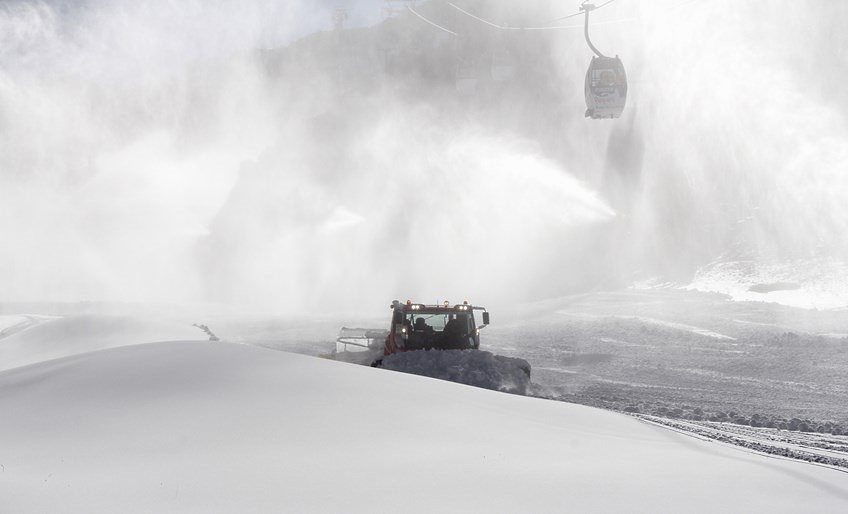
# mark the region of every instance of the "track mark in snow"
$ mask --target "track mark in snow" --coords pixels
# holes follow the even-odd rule
[[[841,339],[848,338],[848,334],[844,333],[824,333],[820,334],[817,334],[818,336],[831,339]]]
[[[558,368],[548,367],[537,367],[533,369],[535,370],[542,371],[546,371],[564,374],[569,375],[575,375],[579,373],[577,371]]]
[[[772,457],[801,461],[833,469],[848,474],[848,454],[833,450],[813,447],[766,437],[761,434],[740,434],[732,430],[732,426],[728,428],[714,426],[683,420],[675,420],[646,415],[634,415],[634,417],[648,423],[660,426],[701,439],[710,440],[733,445],[757,453]]]
[[[736,319],[730,320],[736,323],[751,325],[771,327],[777,328],[781,328],[779,325],[772,323],[759,322],[746,320]]]
[[[57,316],[35,315],[9,315],[5,316],[0,316],[0,340],[33,327],[41,323],[61,318]]]
[[[632,343],[622,340],[607,337],[603,337],[599,339],[602,343],[618,345],[631,348],[658,348],[658,346],[649,344],[641,343]]]
[[[646,324],[650,324],[687,332],[719,340],[736,341],[737,339],[733,337],[706,329],[680,323],[666,321],[658,319],[646,317],[629,315],[598,315],[585,313],[571,312],[564,310],[558,310],[555,314],[583,319],[604,319],[602,318],[629,320],[639,321]]]
[[[628,319],[640,321],[648,324],[652,324],[674,329],[693,333],[707,337],[722,340],[736,341],[736,338],[705,329],[688,325],[651,318],[638,316],[613,316],[614,318],[623,319]]]

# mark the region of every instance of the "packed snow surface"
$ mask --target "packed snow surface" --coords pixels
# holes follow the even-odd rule
[[[204,342],[174,342],[117,347],[0,372],[0,512],[392,512],[470,511],[501,512],[839,512],[848,503],[848,475],[826,468],[753,454],[720,444],[705,442],[619,414],[583,406],[506,394],[412,375],[242,345]]]

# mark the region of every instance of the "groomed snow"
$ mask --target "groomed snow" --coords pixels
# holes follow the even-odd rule
[[[587,407],[505,394],[417,376],[226,343],[171,342],[123,347],[64,358],[0,373],[0,512],[419,512],[442,511],[513,512],[840,512],[848,502],[848,475],[827,468],[760,456],[719,444],[704,442],[624,416]]]

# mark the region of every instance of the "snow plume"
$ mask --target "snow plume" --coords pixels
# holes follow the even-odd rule
[[[623,271],[686,284],[701,267],[732,261],[761,262],[766,268],[797,260],[846,261],[848,254],[844,233],[848,228],[848,211],[843,200],[848,194],[848,95],[837,85],[848,76],[848,37],[842,29],[848,21],[848,6],[841,3],[825,4],[813,1],[756,3],[667,1],[659,2],[618,2],[594,15],[593,42],[604,52],[623,57],[630,85],[628,105],[622,119],[614,123],[572,124],[560,152],[578,156],[583,179],[597,186],[623,221],[612,234],[623,256]],[[571,71],[586,66],[591,53],[577,50],[583,36],[576,31],[553,42],[564,86],[576,92],[581,78]],[[566,97],[567,110],[575,114],[581,107],[580,95]],[[798,270],[800,282],[811,270]]]
[[[532,139],[505,135],[470,122],[445,121],[438,108],[397,93],[389,79],[365,97],[363,111],[333,116],[344,105],[346,92],[335,68],[320,56],[306,56],[300,70],[319,69],[317,73],[272,74],[274,51],[293,37],[329,22],[328,11],[308,2],[110,2],[8,2],[0,8],[3,39],[0,98],[2,190],[0,228],[9,244],[0,255],[4,300],[207,300],[304,309],[332,300],[338,305],[383,303],[391,298],[412,295],[424,298],[503,297],[549,281],[548,267],[556,260],[563,230],[613,218],[613,210],[559,165],[544,156]]]
[[[684,19],[671,12],[645,26],[648,31],[663,27],[668,36],[648,46],[636,82],[653,80],[650,96],[637,92],[636,107],[646,129],[642,191],[636,209],[642,235],[657,246],[685,251],[690,262],[682,265],[702,264],[717,257],[780,261],[797,258],[848,256],[844,234],[848,227],[848,210],[842,200],[848,193],[848,96],[832,87],[833,82],[848,77],[848,56],[837,54],[848,42],[841,28],[848,19],[848,9],[844,4],[823,6],[816,2],[782,3],[767,7],[748,4],[730,9],[711,3],[692,7],[692,14]],[[670,253],[661,258],[666,264],[679,258]],[[670,62],[688,65],[669,67]]]
[[[0,233],[3,237],[0,265],[3,300],[184,299],[195,296],[198,281],[191,251],[234,182],[240,162],[256,157],[277,131],[256,49],[281,45],[294,36],[326,24],[325,11],[309,2],[188,2],[111,0],[96,2],[10,0],[0,4]]]
[[[583,119],[583,78],[589,59],[579,19],[560,22],[573,28],[551,31],[502,31],[465,16],[443,2],[423,2],[417,10],[461,35],[455,38],[403,13],[371,28],[312,34],[286,49],[291,40],[330,25],[330,2],[135,2],[112,0],[104,2],[7,1],[0,6],[0,226],[4,240],[0,263],[3,299],[209,300],[278,309],[359,308],[398,298],[505,301],[560,295],[598,287],[622,286],[651,275],[687,284],[704,265],[735,261],[762,263],[757,269],[786,269],[783,262],[845,262],[848,183],[848,93],[837,86],[848,74],[845,4],[805,2],[615,2],[594,14],[593,38],[600,49],[623,58],[630,82],[628,105],[621,120],[598,122]],[[504,26],[536,25],[576,9],[544,0],[517,3],[466,0],[461,5]],[[455,74],[480,79],[476,89],[454,83]],[[379,13],[380,3],[358,2],[355,7]]]
[[[529,296],[543,284],[562,283],[562,277],[552,276],[549,269],[558,269],[565,245],[561,237],[582,226],[599,224],[614,218],[614,212],[596,195],[554,163],[542,157],[534,144],[501,138],[491,134],[444,125],[446,119],[425,106],[409,106],[383,97],[383,111],[343,134],[335,132],[330,141],[348,141],[340,156],[328,162],[326,155],[304,156],[302,149],[283,144],[257,162],[246,164],[229,200],[212,225],[212,234],[200,250],[213,291],[241,302],[272,302],[290,309],[318,303],[339,308],[386,304],[387,299],[412,297],[425,301],[490,298],[496,301]]]

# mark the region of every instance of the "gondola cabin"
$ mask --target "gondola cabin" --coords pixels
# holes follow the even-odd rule
[[[585,116],[594,119],[607,119],[620,117],[626,104],[627,90],[626,74],[622,63],[619,57],[596,57],[592,58],[586,75],[585,86],[585,97],[587,109]]]

